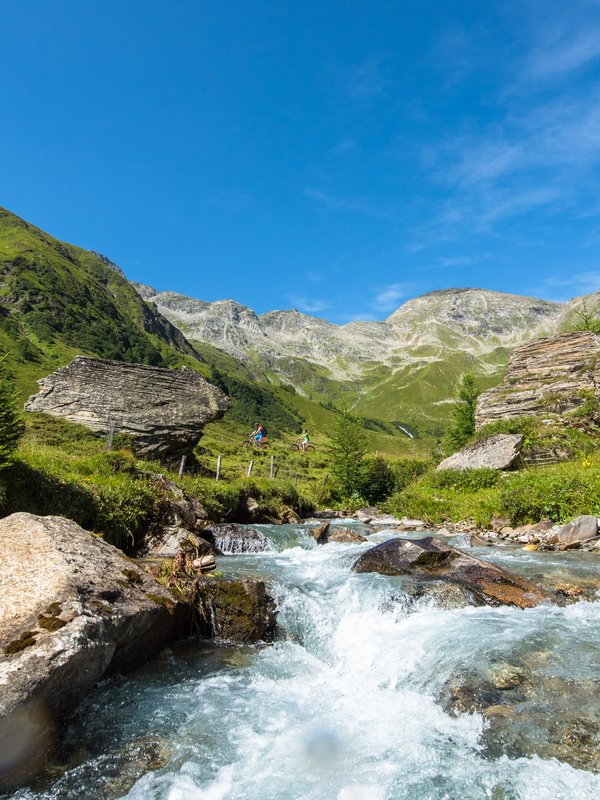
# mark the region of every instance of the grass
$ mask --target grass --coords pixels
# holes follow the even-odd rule
[[[537,521],[546,517],[555,522],[563,522],[582,514],[600,515],[600,459],[583,456],[570,462],[506,473],[500,473],[487,470],[466,470],[449,475],[431,470],[425,475],[391,497],[386,504],[387,510],[395,514],[421,519],[433,524],[471,519],[481,527],[489,526],[493,516],[509,519],[512,524],[518,525]]]

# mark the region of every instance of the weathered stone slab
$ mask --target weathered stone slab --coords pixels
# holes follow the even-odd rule
[[[137,364],[88,358],[80,355],[67,366],[38,381],[40,391],[28,399],[25,408],[31,412],[43,412],[82,424],[96,432],[107,432],[111,421],[115,421],[117,431],[134,437],[140,454],[158,458],[174,458],[191,452],[200,439],[204,425],[220,418],[230,406],[230,400],[222,391],[205,380],[194,371],[186,367],[176,370]]]
[[[442,461],[438,466],[437,470],[452,469],[456,470],[469,469],[488,468],[500,470],[507,470],[514,466],[518,460],[524,437],[520,434],[494,434],[466,447]]]
[[[521,346],[514,350],[505,376],[501,384],[482,393],[478,400],[476,414],[476,428],[498,420],[526,416],[543,416],[549,413],[561,413],[575,409],[584,402],[586,393],[593,392],[600,400],[600,336],[588,331],[580,331],[537,340]]]

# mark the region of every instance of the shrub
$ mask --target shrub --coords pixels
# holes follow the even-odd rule
[[[500,479],[501,473],[497,470],[489,468],[480,468],[482,469],[442,470],[433,472],[427,477],[426,482],[430,486],[438,488],[452,488],[459,492],[471,492],[494,487]]]
[[[366,459],[363,464],[360,481],[359,494],[365,498],[369,503],[376,503],[385,499],[391,495],[395,488],[396,478],[393,467],[381,456]]]
[[[24,432],[24,425],[21,414],[19,398],[12,380],[6,370],[3,357],[0,361],[0,470],[10,464],[14,453]]]

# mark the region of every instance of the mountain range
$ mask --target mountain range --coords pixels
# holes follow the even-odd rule
[[[560,303],[481,289],[468,288],[433,291],[404,303],[383,322],[354,322],[339,326],[295,310],[271,311],[260,315],[233,300],[209,302],[135,283],[138,293],[192,342],[212,345],[249,367],[260,379],[290,383],[300,393],[317,396],[325,391],[334,400],[347,395],[359,412],[388,420],[397,420],[421,430],[439,426],[446,419],[457,381],[467,371],[475,373],[484,389],[498,382],[512,349],[524,342],[561,331],[571,325],[584,300],[591,309],[600,305],[600,293]]]
[[[81,354],[170,366],[185,364],[218,382],[235,398],[231,415],[245,425],[253,418],[275,418],[281,427],[292,429],[307,418],[325,424],[322,410],[341,400],[389,435],[405,430],[423,436],[438,436],[448,419],[458,380],[467,371],[474,373],[483,389],[499,383],[513,348],[527,341],[563,330],[572,324],[584,302],[590,310],[600,308],[600,292],[562,304],[475,288],[438,290],[407,301],[382,322],[353,322],[341,326],[290,309],[259,314],[232,299],[210,302],[128,281],[120,268],[105,256],[60,241],[6,210],[0,208],[0,350],[6,350],[23,393],[32,391],[35,380]]]

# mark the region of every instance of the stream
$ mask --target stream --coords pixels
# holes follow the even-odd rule
[[[270,551],[218,558],[218,568],[229,573],[263,576],[270,584],[279,609],[280,638],[272,645],[239,647],[190,640],[170,646],[159,658],[133,674],[104,681],[76,711],[56,762],[35,787],[20,790],[12,797],[24,800],[333,800],[594,800],[600,797],[600,601],[584,600],[562,607],[549,605],[527,610],[485,607],[445,608],[430,599],[412,600],[402,592],[402,578],[352,573],[349,568],[364,549],[395,534],[391,532],[371,534],[369,544],[315,544],[306,525],[259,526],[268,539]],[[555,579],[594,578],[600,562],[582,553],[534,553],[510,548],[473,548],[473,554],[536,580],[549,575]],[[475,709],[456,710],[456,702],[467,703],[480,690],[494,714]],[[464,547],[467,539],[456,537],[451,543]]]

